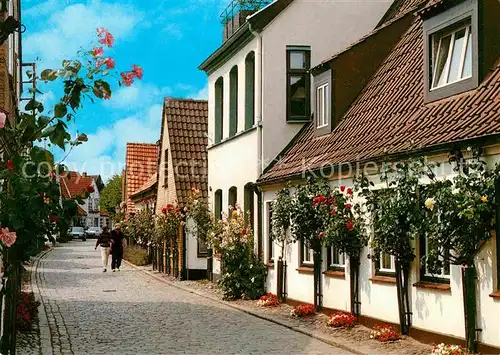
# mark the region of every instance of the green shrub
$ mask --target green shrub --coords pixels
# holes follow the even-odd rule
[[[132,246],[130,246],[124,249],[124,259],[133,264],[139,266],[143,266],[148,264],[149,263],[147,250],[144,249],[140,247]]]

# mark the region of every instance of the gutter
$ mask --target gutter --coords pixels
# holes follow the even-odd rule
[[[257,151],[258,162],[257,170],[259,178],[262,175],[264,162],[263,155],[263,133],[262,129],[263,97],[263,85],[262,83],[263,79],[262,38],[261,34],[253,29],[251,24],[248,20],[247,16],[247,22],[249,26],[249,30],[257,40],[257,48],[255,56],[256,89],[255,102],[256,111],[257,139],[258,140],[257,145],[258,153]],[[258,186],[254,185],[254,191],[257,195],[257,254],[259,258],[261,257],[263,248],[262,243],[263,240],[262,235],[263,208],[262,199],[262,189]]]

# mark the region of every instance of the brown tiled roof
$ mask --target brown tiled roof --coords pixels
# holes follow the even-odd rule
[[[384,16],[379,23],[379,25],[382,25],[399,17],[410,11],[414,11],[420,6],[430,0],[394,0],[392,4]]]
[[[316,137],[314,133],[315,126],[312,122],[300,132],[292,146],[279,161],[261,176],[260,182],[270,182],[300,175],[305,167],[314,170],[331,164],[335,165],[382,158],[385,154],[401,154],[410,150],[433,149],[446,144],[495,135],[500,133],[500,63],[499,60],[477,89],[434,102],[424,103],[424,63],[422,22],[421,18],[416,19],[384,61],[355,101],[344,115],[342,120],[330,134]]]
[[[150,178],[152,174],[157,172],[158,162],[158,148],[157,144],[143,143],[127,143],[126,154],[126,182],[127,206],[127,212],[131,213],[135,211],[135,206],[130,196],[145,183]]]
[[[174,176],[178,202],[180,206],[186,203],[192,188],[196,188],[201,190],[203,197],[207,198],[208,194],[207,186],[208,184],[207,138],[208,124],[208,102],[203,100],[180,99],[166,98],[164,106],[164,119],[167,123],[172,161],[175,173]]]
[[[156,185],[158,181],[158,174],[155,172],[145,183],[134,192],[132,193],[131,197],[133,200],[136,196],[146,192],[156,186]]]
[[[87,186],[91,185],[95,177],[90,175],[82,174],[73,171],[69,171],[65,176],[61,176],[60,182],[61,186],[61,192],[64,199],[69,199],[74,198],[78,196],[84,197]]]
[[[100,214],[100,216],[103,217],[109,217],[109,213],[106,211],[102,211],[101,209]]]

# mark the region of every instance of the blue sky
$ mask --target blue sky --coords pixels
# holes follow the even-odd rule
[[[132,87],[116,87],[110,101],[99,101],[95,104],[86,103],[84,108],[77,113],[76,121],[70,125],[72,133],[87,133],[89,141],[73,150],[64,162],[73,170],[101,173],[105,179],[123,169],[126,142],[156,142],[160,134],[162,99],[167,96],[201,98],[207,98],[207,79],[205,73],[198,70],[198,65],[221,44],[222,31],[219,15],[229,0],[22,0],[23,12],[23,23],[27,29],[23,36],[23,62],[37,61],[37,71],[47,68],[58,67],[62,59],[73,58],[81,47],[88,48],[94,39],[97,27],[106,27],[115,37],[115,46],[106,53],[116,59],[118,69],[128,70],[133,63],[144,67],[144,79],[135,83]],[[57,86],[40,83],[38,87],[45,94],[37,99],[44,102],[46,107],[52,107],[59,97]],[[61,159],[64,153],[53,148],[56,158]]]

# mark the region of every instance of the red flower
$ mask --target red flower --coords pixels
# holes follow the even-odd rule
[[[101,47],[94,47],[93,53],[95,57],[102,57],[104,52],[103,48]]]
[[[142,79],[143,77],[143,68],[139,66],[135,65],[132,65],[132,72],[138,79]]]
[[[122,79],[122,83],[126,86],[130,86],[133,84],[134,80],[134,74],[131,72],[124,72],[120,74]]]
[[[352,221],[348,221],[347,223],[346,221],[346,228],[350,231],[354,229],[354,225]]]
[[[14,164],[12,160],[7,160],[6,163],[6,168],[10,171],[12,172],[14,169]]]
[[[102,63],[102,64],[106,64],[107,68],[107,69],[111,69],[115,68],[115,62],[113,58],[106,58]]]
[[[173,205],[171,204],[167,204],[166,208],[168,212],[169,211],[173,209]]]
[[[50,221],[54,223],[57,223],[58,219],[58,216],[56,215],[51,215],[50,217]]]
[[[163,207],[161,211],[162,211],[163,214],[166,214],[167,212],[167,208],[165,207]]]
[[[349,203],[347,203],[344,205],[346,209],[351,209],[352,205]]]
[[[93,186],[92,185],[88,185],[86,188],[86,191],[90,193],[93,193],[95,190]]]
[[[247,235],[247,230],[245,229],[243,229],[241,233],[243,235]]]
[[[112,47],[114,43],[114,38],[110,32],[103,28],[98,28],[97,30],[97,34],[99,38],[100,38],[99,43],[106,45],[108,47]]]
[[[335,200],[334,198],[330,198],[328,201],[329,204],[332,204],[336,201]]]
[[[344,192],[346,187],[343,185],[340,186],[340,191],[343,192]]]
[[[347,194],[350,195],[354,194],[353,193],[353,192],[352,188],[348,188],[347,190]]]

